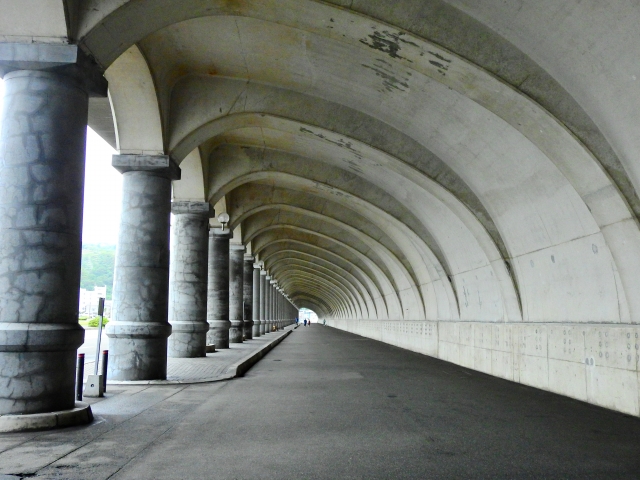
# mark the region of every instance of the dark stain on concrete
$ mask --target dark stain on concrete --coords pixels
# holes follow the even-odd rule
[[[407,91],[409,88],[409,77],[411,76],[411,72],[406,72],[406,76],[403,77],[394,71],[391,64],[381,59],[377,59],[373,66],[362,64],[362,66],[375,72],[376,76],[382,78],[383,82],[383,89],[379,90],[381,93],[397,91]]]
[[[351,152],[355,156],[360,159],[363,158],[361,153],[353,148],[353,143],[341,139],[337,141],[331,140],[321,133],[318,133],[304,127],[300,127],[300,132],[310,134],[314,136],[337,146],[345,149]]]
[[[447,63],[451,63],[453,61],[450,59],[448,59],[436,52],[428,51],[428,53],[429,53],[438,59]]]
[[[419,46],[415,43],[405,39],[402,37],[406,34],[402,32],[394,33],[386,30],[380,31],[374,30],[374,32],[366,38],[360,40],[361,43],[369,47],[387,54],[392,58],[405,60],[413,62],[399,54],[403,44],[408,44],[417,47]]]
[[[449,64],[453,61],[447,58],[440,54],[432,51],[427,52],[438,60],[429,60],[429,63],[437,68],[438,73],[445,76],[449,68]],[[424,52],[419,55],[424,57]]]

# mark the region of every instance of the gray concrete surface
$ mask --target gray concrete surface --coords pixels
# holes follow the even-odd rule
[[[231,325],[229,318],[229,246],[230,234],[229,230],[211,229],[209,234],[208,280],[207,285],[207,318],[210,328],[207,334],[207,344],[214,344],[217,349],[229,348],[230,337],[229,332]]]
[[[636,418],[503,380],[348,333],[315,324],[311,327],[299,328],[242,378],[217,384],[185,386],[137,386],[112,388],[106,399],[91,401],[96,420],[91,426],[44,433],[0,435],[0,473],[36,478],[95,479],[190,479],[197,478],[246,479],[426,478],[637,479],[640,468],[640,422]]]
[[[174,221],[172,226],[173,244],[170,254],[169,293],[169,309],[168,318],[173,331],[169,338],[168,357],[184,358],[203,357],[206,353],[206,334],[209,329],[206,317],[207,308],[208,252],[208,230],[209,218],[213,210],[209,202],[195,202],[173,201],[172,206]]]
[[[230,230],[299,307],[308,307],[334,327],[435,357],[488,374],[640,417],[640,161],[639,34],[637,1],[505,0],[273,0],[230,2],[207,0],[4,1],[0,21],[0,75],[15,69],[46,69],[68,74],[95,60],[93,73],[109,80],[109,100],[91,99],[89,121],[124,155],[171,156],[184,172],[183,179],[172,184],[176,199],[211,203],[230,215]],[[38,185],[27,205],[47,218],[58,218],[46,185]],[[13,329],[22,322],[10,313],[16,296],[24,295],[21,279],[6,275],[15,288],[0,296],[0,305]],[[32,369],[26,356],[7,356],[22,365],[9,371],[5,385],[19,382],[20,369]],[[25,264],[46,262],[57,256],[26,248]],[[23,308],[41,312],[35,289]],[[69,192],[80,189],[74,173],[63,180]],[[8,175],[7,198],[23,177]],[[22,119],[9,128],[41,128]],[[42,151],[63,140],[46,137]],[[0,348],[12,350],[17,342],[0,340]],[[102,77],[91,94],[107,91]],[[15,239],[8,234],[1,239],[7,250]],[[65,291],[75,292],[74,282],[64,282]]]
[[[255,339],[261,336],[260,303],[260,270],[258,264],[253,264],[252,267],[252,317],[253,322],[252,334]]]
[[[243,262],[245,247],[236,243],[229,246],[229,282],[228,286],[229,296],[229,320],[231,324],[229,331],[229,339],[230,343],[242,343],[244,334],[243,303],[243,291],[244,287],[243,280],[243,273],[244,269]]]
[[[243,257],[243,323],[243,331],[246,339],[252,339],[254,322],[253,317],[253,293],[254,289],[253,284],[254,279],[253,268],[255,259],[252,255],[248,254]]]
[[[3,77],[5,87],[0,139],[0,293],[0,414],[24,413],[29,414],[74,409],[74,373],[75,351],[82,343],[84,332],[77,322],[77,314],[80,268],[84,163],[88,94],[78,87],[78,82],[65,76],[35,71],[15,71]]]
[[[112,165],[123,174],[122,208],[118,244],[115,261],[112,318],[105,329],[110,339],[109,377],[115,380],[137,380],[162,379],[166,378],[167,340],[172,331],[168,319],[170,210],[171,206],[171,181],[180,179],[180,168],[166,155],[151,156],[145,155],[113,155]]]
[[[259,309],[260,331],[260,335],[264,335],[268,333],[267,328],[266,314],[267,294],[266,290],[267,288],[267,271],[261,270],[259,275],[259,283],[260,287],[259,292]]]

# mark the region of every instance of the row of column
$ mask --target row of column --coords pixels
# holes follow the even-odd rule
[[[231,231],[218,228],[209,230],[209,219],[213,212],[208,202],[176,201],[170,204],[170,181],[179,178],[179,169],[168,156],[116,155],[112,163],[124,175],[120,238],[116,254],[113,311],[113,319],[107,327],[110,344],[109,378],[116,380],[142,380],[166,378],[167,356],[185,358],[205,356],[207,344],[219,349],[229,348],[231,343],[241,343],[293,323],[296,314],[293,306],[269,275],[256,264],[253,256],[245,254],[245,246],[231,242]],[[169,212],[174,213],[173,240],[169,259]],[[260,300],[254,303],[254,293]]]
[[[84,331],[78,324],[77,313],[80,277],[85,147],[89,96],[106,96],[108,86],[98,67],[74,45],[6,45],[0,54],[0,67],[5,86],[0,135],[0,414],[31,414],[71,409],[75,404],[75,359],[77,348],[83,343]],[[176,202],[171,206],[171,181],[180,178],[180,168],[167,156],[115,155],[113,164],[123,175],[123,190],[121,227],[116,256],[113,317],[106,330],[110,338],[109,377],[121,380],[166,379],[167,356],[204,356],[207,343],[215,343],[218,349],[292,322],[295,308],[283,296],[239,246],[230,248],[228,232],[208,231],[210,207],[207,203]],[[174,247],[169,253],[170,211],[175,212]]]

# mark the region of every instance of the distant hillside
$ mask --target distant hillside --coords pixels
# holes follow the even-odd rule
[[[82,252],[81,288],[93,290],[94,286],[107,286],[107,299],[111,299],[111,295],[113,282],[115,255],[116,246],[88,245],[83,245]]]

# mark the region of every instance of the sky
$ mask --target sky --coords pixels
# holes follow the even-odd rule
[[[121,205],[122,175],[111,166],[111,156],[117,152],[92,130],[88,127],[87,134],[87,146],[85,179],[84,202],[83,235],[83,244],[92,244],[113,245],[117,244]],[[0,108],[1,110],[4,91],[4,83],[0,78]]]

